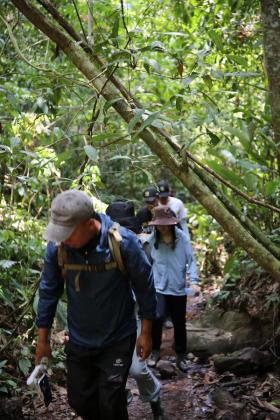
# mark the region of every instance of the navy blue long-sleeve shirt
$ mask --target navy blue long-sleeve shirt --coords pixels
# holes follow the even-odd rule
[[[76,344],[91,348],[104,348],[122,340],[136,331],[133,290],[139,305],[139,315],[141,319],[155,319],[156,303],[155,291],[151,266],[137,237],[133,232],[121,227],[120,232],[122,237],[121,246],[122,257],[128,274],[124,275],[117,269],[99,272],[80,271],[80,292],[75,291],[75,278],[77,271],[67,270],[66,286],[68,301],[67,312],[69,335],[70,340]],[[44,265],[40,281],[38,309],[36,323],[38,327],[51,328],[55,314],[58,301],[64,291],[64,284],[57,258],[57,247],[53,242],[49,242],[46,249]],[[96,265],[113,260],[112,259],[108,243],[108,230],[113,223],[108,216],[100,214],[101,230],[97,242],[94,238],[85,249],[79,250],[65,246],[67,253],[67,264],[89,264]]]

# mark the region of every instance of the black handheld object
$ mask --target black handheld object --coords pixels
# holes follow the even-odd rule
[[[47,373],[46,373],[39,379],[38,384],[44,397],[44,402],[46,407],[48,407],[48,406],[52,400],[52,394],[49,382]]]

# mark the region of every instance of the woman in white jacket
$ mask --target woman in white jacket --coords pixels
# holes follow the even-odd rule
[[[149,240],[155,286],[157,294],[157,318],[153,323],[152,335],[153,343],[153,349],[148,365],[154,367],[159,359],[162,334],[163,321],[166,313],[170,314],[174,327],[174,332],[175,350],[177,357],[176,365],[183,372],[187,372],[187,363],[186,356],[187,348],[186,325],[186,275],[188,271],[191,284],[197,284],[198,280],[195,258],[191,244],[185,232],[177,227],[178,220],[172,211],[168,206],[159,206],[154,209],[154,216],[152,220],[149,224],[155,226],[155,230]]]

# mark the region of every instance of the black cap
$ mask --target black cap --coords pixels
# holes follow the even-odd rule
[[[159,195],[158,191],[155,187],[151,186],[152,187],[148,187],[144,192],[143,195],[146,203],[153,203],[155,200]]]
[[[142,207],[138,212],[136,216],[137,217],[139,222],[141,225],[145,223],[147,223],[152,220],[152,212],[146,207]]]
[[[168,197],[170,194],[170,187],[168,182],[163,180],[161,180],[160,182],[159,180],[158,187],[159,193],[159,197]]]
[[[122,201],[121,200],[110,203],[106,210],[106,214],[114,221],[136,233],[140,233],[142,230],[141,225],[136,216],[135,217],[134,205],[132,201]]]

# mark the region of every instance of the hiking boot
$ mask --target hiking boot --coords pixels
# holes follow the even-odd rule
[[[149,360],[148,358],[148,362],[147,362],[149,367],[155,367],[157,363],[160,358],[160,351],[158,350],[153,350],[151,354]]]
[[[150,403],[153,414],[153,418],[156,420],[164,420],[164,411],[161,405],[161,401],[159,397],[157,401],[151,401]]]
[[[177,355],[176,365],[179,369],[180,370],[185,373],[188,371],[188,362],[187,358],[185,354],[180,354],[182,355]]]

